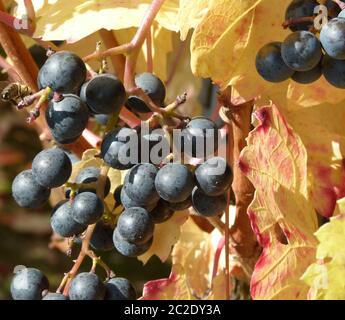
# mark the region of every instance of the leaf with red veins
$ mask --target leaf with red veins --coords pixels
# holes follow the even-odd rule
[[[311,196],[313,204],[318,213],[326,217],[332,216],[338,199],[345,197],[345,167],[343,146],[345,145],[345,139],[343,129],[336,129],[343,123],[344,115],[344,111],[341,113],[337,112],[334,116],[325,115],[323,121],[317,118],[323,115],[325,110],[315,110],[314,112],[308,110],[304,110],[287,113],[288,121],[299,134],[307,150],[308,156],[308,169],[311,174]]]
[[[292,129],[278,110],[274,104],[258,110],[255,114],[258,120],[258,124],[248,137],[248,146],[243,149],[240,158],[240,167],[253,184],[256,190],[254,199],[247,211],[259,244],[263,247],[263,251],[255,266],[251,281],[251,294],[253,299],[306,299],[308,288],[300,279],[305,270],[315,260],[315,249],[317,242],[313,234],[317,228],[317,220],[315,212],[309,198],[307,168],[307,152],[300,138]]]

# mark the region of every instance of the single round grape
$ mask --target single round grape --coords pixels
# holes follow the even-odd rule
[[[287,66],[296,71],[307,71],[313,69],[320,62],[322,55],[322,50],[320,42],[314,34],[308,31],[297,31],[289,35],[288,35],[282,44],[281,49],[282,58]]]
[[[187,154],[193,157],[203,158],[209,155],[214,153],[217,148],[218,134],[218,129],[216,124],[212,120],[201,116],[193,118],[182,132],[183,136],[183,151]]]
[[[151,246],[153,242],[153,237],[145,243],[143,244],[133,244],[123,239],[116,228],[113,235],[113,239],[114,245],[118,252],[125,256],[130,257],[136,257],[141,255],[148,251]]]
[[[345,44],[344,40],[345,34],[345,18],[334,18],[327,23],[321,30],[320,35],[320,40],[323,47],[327,54],[331,57],[335,59],[345,60]]]
[[[185,210],[192,206],[192,199],[190,195],[186,200],[182,201],[183,202],[173,203],[167,202],[167,206],[172,210],[176,211],[180,211]]]
[[[226,208],[227,202],[226,197],[225,195],[211,196],[206,195],[202,190],[197,187],[195,187],[192,193],[192,197],[193,207],[197,213],[203,216],[209,217],[216,216],[222,213]]]
[[[106,289],[105,300],[136,300],[136,292],[133,286],[130,281],[125,278],[117,277],[116,277],[107,281],[105,284]]]
[[[224,193],[229,189],[233,179],[233,174],[231,169],[224,158],[218,157],[214,157],[209,159],[198,167],[195,171],[195,175],[197,183],[201,190],[210,196],[216,196]]]
[[[53,210],[50,222],[51,222],[51,226],[54,232],[58,234],[63,237],[71,237],[78,234],[82,233],[86,229],[86,225],[81,224],[76,221],[72,218],[72,207],[70,201],[63,200],[56,205]]]
[[[159,197],[156,191],[155,186],[155,180],[158,169],[154,165],[147,163],[143,164],[137,164],[127,172],[124,182],[124,189],[126,193],[130,198],[141,206],[145,206],[149,205],[158,201]]]
[[[131,129],[126,128],[116,129],[108,133],[104,138],[101,147],[101,154],[104,161],[110,166],[115,169],[122,170],[132,168],[138,158],[134,156],[133,161],[132,158],[131,149],[127,147],[126,143],[129,142],[129,147],[130,145],[129,140],[131,136],[137,135],[136,131]],[[138,146],[138,138],[136,136],[136,141]],[[138,152],[138,147],[137,147],[135,152]]]
[[[329,83],[338,88],[344,89],[345,87],[345,60],[341,60],[333,59],[329,56],[325,56],[322,62],[322,71],[324,76]]]
[[[65,301],[70,299],[66,296],[60,293],[56,293],[50,292],[44,296],[42,300],[63,300]]]
[[[43,291],[49,289],[49,282],[46,276],[39,270],[35,268],[24,268],[14,275],[12,280],[10,289],[13,300],[41,300]]]
[[[141,74],[140,74],[135,77],[135,82],[136,86],[142,89],[150,98],[157,106],[162,106],[164,102],[166,93],[165,87],[163,82],[156,76],[150,73],[146,72]],[[133,95],[128,97],[126,104],[128,106],[133,110],[137,112],[144,113],[152,112],[151,111],[144,101],[138,96]]]
[[[161,199],[160,199],[155,207],[150,213],[150,215],[154,223],[157,224],[162,223],[170,219],[173,215],[175,211],[170,208],[168,203],[165,201]]]
[[[100,174],[100,168],[91,166],[85,168],[80,171],[76,177],[75,182],[78,184],[89,184],[97,182],[99,178]],[[106,197],[109,193],[111,185],[109,177],[107,175],[104,190],[104,197]],[[95,187],[91,188],[86,187],[82,187],[77,191],[82,192],[87,191],[96,193],[96,189]]]
[[[152,133],[142,135],[140,150],[141,152],[141,157],[143,157],[143,153],[146,153],[145,157],[147,161],[155,165],[159,165],[170,153],[170,149],[169,142],[163,134],[159,133],[151,132]]]
[[[48,201],[50,194],[50,189],[44,187],[37,183],[31,170],[25,170],[16,176],[12,184],[12,195],[17,204],[22,207],[27,208],[38,208],[44,205]]]
[[[119,185],[119,187],[118,185],[114,191],[114,195],[113,193],[114,199],[117,205],[121,205],[122,203],[121,197],[121,193],[123,188],[123,185]]]
[[[317,66],[312,69],[308,71],[300,72],[296,71],[292,76],[291,78],[296,82],[302,84],[308,84],[312,83],[316,81],[320,78],[322,74],[322,69],[321,64],[320,62]]]
[[[154,228],[154,224],[152,219],[149,213],[144,209],[140,207],[132,207],[122,212],[118,220],[117,225],[117,229],[122,238],[127,241],[134,244],[141,244],[145,243],[153,236]]]
[[[120,196],[121,198],[121,205],[126,209],[128,209],[134,207],[141,207],[145,209],[145,210],[149,212],[155,207],[158,200],[158,198],[156,201],[145,206],[140,205],[139,203],[131,199],[128,195],[125,190],[125,188],[123,188],[122,187]]]
[[[67,94],[63,96],[62,100],[58,101],[51,100],[45,114],[47,123],[53,137],[56,141],[62,144],[68,144],[74,142],[78,138],[79,138],[86,127],[89,117],[89,112],[87,107],[78,96],[71,94]]]
[[[281,53],[281,42],[273,42],[267,44],[258,51],[256,58],[256,69],[260,76],[267,81],[272,82],[280,82],[284,81],[288,79],[293,75],[294,71],[286,65],[282,58]]]
[[[95,76],[90,80],[83,85],[81,89],[80,96],[85,103],[89,106],[92,111],[98,114],[109,114],[117,111],[121,108],[125,101],[126,97],[126,92],[124,87],[121,81],[111,74],[100,74]]]
[[[71,214],[73,219],[79,223],[85,225],[93,224],[99,220],[103,214],[104,210],[104,206],[102,201],[100,199],[95,193],[86,191],[78,194],[73,201]]]
[[[286,10],[285,15],[285,20],[296,19],[306,17],[312,17],[314,14],[314,8],[320,4],[317,1],[313,0],[293,0],[290,4]],[[309,30],[313,25],[313,22],[305,22],[294,25],[288,27],[293,31]]]
[[[112,238],[114,230],[111,226],[107,224],[102,221],[98,221],[96,225],[90,241],[90,244],[93,249],[100,251],[109,251],[113,249],[114,249],[113,241]]]
[[[176,203],[181,202],[185,200],[190,196],[194,186],[194,179],[192,174],[185,165],[174,163],[169,163],[160,169],[157,174],[155,180],[155,186],[158,193],[160,197],[167,201],[172,203]]]
[[[105,286],[96,274],[89,272],[84,272],[79,274],[72,280],[70,289],[69,294],[70,300],[103,300],[105,296],[105,290],[106,292]]]
[[[82,59],[73,53],[65,51],[59,51],[50,56],[44,64],[40,70],[38,76],[38,85],[40,89],[48,87],[57,92],[62,93],[76,93],[85,80],[86,76],[86,67]]]
[[[35,179],[39,184],[47,188],[55,188],[60,186],[67,182],[71,174],[72,170],[72,164],[69,158],[64,151],[58,148],[53,148],[44,150],[37,154],[33,161],[32,166],[32,172]]]

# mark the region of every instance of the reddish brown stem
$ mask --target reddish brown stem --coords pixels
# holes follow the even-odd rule
[[[231,102],[231,89],[230,87],[223,91],[219,99],[223,106],[227,108],[225,115],[232,120],[232,125],[229,124],[228,128],[229,132],[232,130],[233,140],[233,165],[232,165],[234,177],[232,187],[236,201],[236,216],[235,221],[230,230],[229,235],[234,243],[235,249],[244,262],[252,269],[259,253],[259,248],[257,244],[255,236],[252,230],[249,218],[247,214],[247,209],[253,198],[254,194],[254,188],[251,183],[241,171],[239,167],[239,156],[241,151],[246,145],[246,139],[250,131],[251,121],[251,116],[253,105],[253,101],[246,102],[242,104],[234,106]]]
[[[284,29],[288,28],[292,26],[298,25],[304,23],[309,22],[313,23],[314,19],[315,19],[314,16],[311,16],[309,17],[292,18],[287,20],[286,20],[282,25]]]
[[[112,64],[116,75],[122,82],[123,78],[125,66],[125,59],[123,55],[111,55],[110,58]],[[104,44],[107,48],[111,48],[118,47],[118,43],[116,38],[113,32],[105,29],[101,29],[99,32],[102,40]]]
[[[0,66],[3,70],[3,71],[7,72],[10,79],[15,82],[20,82],[21,78],[20,77],[16,71],[4,58],[0,56]]]
[[[147,57],[147,72],[152,73],[153,73],[153,61],[152,44],[152,37],[151,26],[148,30],[146,39]]]
[[[345,3],[340,0],[331,0],[334,2],[338,5],[341,10],[344,10],[345,8]]]

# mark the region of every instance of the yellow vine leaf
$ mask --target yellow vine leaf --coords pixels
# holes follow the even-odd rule
[[[159,299],[206,299],[210,300],[217,299],[225,299],[225,280],[224,239],[217,229],[210,234],[203,231],[190,219],[181,227],[181,235],[179,240],[174,247],[172,254],[172,270],[169,278],[156,280],[147,282],[144,286],[143,295],[142,299],[146,300]]]
[[[256,190],[254,199],[247,211],[249,215],[253,229],[263,250],[261,255],[256,264],[251,280],[251,294],[253,299],[306,299],[308,288],[300,279],[305,270],[314,260],[317,241],[314,236],[317,226],[316,214],[310,202],[307,185],[307,155],[306,150],[300,138],[292,129],[274,104],[261,108],[254,113],[258,120],[258,124],[248,137],[248,146],[243,149],[239,164],[242,171],[250,179]]]
[[[233,86],[241,97],[247,101],[258,96],[265,95],[285,107],[288,101],[306,107],[326,102],[337,103],[344,100],[343,91],[327,83],[323,77],[311,85],[302,85],[290,80],[280,83],[270,83],[261,78],[255,68],[255,56],[262,46],[273,41],[283,41],[291,31],[282,27],[284,21],[285,11],[291,0],[281,0],[278,5],[272,5],[272,0],[250,0],[242,1],[220,0],[210,0],[207,4],[207,10],[203,10],[203,0],[199,4],[201,9],[199,17],[195,18],[195,12],[190,8],[194,4],[191,0],[188,6],[187,1],[182,1],[179,16],[179,26],[181,35],[186,35],[188,28],[194,28],[191,44],[192,57],[191,62],[192,69],[195,75],[211,79],[222,87]],[[197,11],[199,6],[195,5]],[[186,12],[181,12],[184,8]]]
[[[33,2],[36,13],[37,23],[36,29],[34,35],[35,38],[42,38],[42,40],[65,40],[68,42],[75,42],[103,28],[109,30],[113,30],[126,29],[132,27],[138,27],[152,0],[103,0],[105,1],[91,0],[82,1],[76,0],[35,0]],[[178,0],[166,0],[162,6],[155,20],[163,27],[169,30],[177,31],[176,22],[179,7]],[[19,16],[24,12],[23,1],[18,1],[17,15]]]
[[[329,222],[325,224],[316,232],[316,236],[319,241],[316,254],[317,262],[311,264],[302,277],[302,280],[310,286],[308,299],[329,300],[345,300],[345,253],[344,247],[345,235],[345,209],[344,207],[345,197],[339,201],[339,214],[331,218]]]
[[[345,144],[345,131],[344,127],[345,111],[343,103],[333,105],[325,103],[321,105],[308,108],[294,108],[290,110],[280,107],[286,116],[287,120],[294,130],[301,138],[307,150],[308,158],[308,166],[311,189],[311,200],[317,212],[324,216],[328,217],[333,214],[336,204],[337,199],[345,197],[345,186],[343,182],[345,178],[344,155],[343,147]]]
[[[179,211],[174,214],[172,218],[165,222],[160,224],[156,224],[153,236],[153,242],[151,246],[147,252],[137,258],[145,264],[155,254],[163,263],[167,260],[170,255],[173,245],[179,240],[181,226],[185,223],[188,218],[188,211]]]

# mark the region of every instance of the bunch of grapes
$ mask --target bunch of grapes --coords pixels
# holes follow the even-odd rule
[[[339,11],[339,5],[330,0],[324,3],[328,9],[326,17],[328,22],[322,25],[319,39],[316,35],[317,31],[314,26],[314,20],[319,12],[314,8],[319,8],[320,3],[315,0],[293,0],[287,9],[285,14],[286,22],[290,29],[293,33],[289,34],[283,42],[273,42],[267,44],[258,51],[256,58],[256,67],[257,71],[266,81],[275,82],[281,82],[290,78],[295,81],[302,84],[309,84],[317,80],[323,75],[329,83],[338,88],[345,88],[345,44],[344,40],[345,32],[345,10]]]
[[[115,249],[124,256],[136,257],[148,251],[152,244],[155,225],[166,221],[179,211],[193,207],[196,213],[205,217],[221,216],[226,208],[228,190],[232,182],[232,171],[224,158],[213,155],[217,148],[216,133],[218,129],[213,121],[205,117],[197,117],[185,122],[181,121],[182,132],[177,143],[184,147],[187,141],[191,147],[181,150],[192,158],[198,156],[199,144],[206,145],[211,139],[214,147],[211,155],[204,155],[207,160],[196,166],[168,161],[155,161],[149,157],[145,159],[141,156],[162,144],[168,145],[157,153],[164,159],[172,152],[167,136],[163,133],[155,133],[151,127],[148,133],[143,133],[139,127],[132,129],[123,124],[110,128],[101,143],[99,156],[106,167],[118,170],[128,170],[125,175],[123,185],[117,186],[113,194],[116,207],[123,211],[113,219],[109,219],[104,198],[108,196],[112,186],[108,176],[104,177],[99,167],[91,166],[84,168],[70,182],[73,165],[77,161],[70,152],[66,151],[64,145],[72,143],[78,139],[86,127],[90,116],[98,116],[105,119],[111,114],[118,113],[124,104],[134,112],[146,113],[150,111],[145,101],[139,95],[127,94],[122,82],[112,74],[104,73],[95,74],[87,79],[87,70],[81,58],[70,52],[63,51],[51,54],[39,71],[38,82],[40,90],[49,89],[49,104],[44,115],[56,145],[51,148],[46,149],[37,154],[33,161],[31,169],[21,172],[14,180],[12,186],[13,196],[19,206],[27,208],[38,208],[46,203],[53,188],[65,187],[65,199],[54,207],[51,214],[51,227],[54,233],[75,243],[82,242],[88,226],[94,225],[94,230],[90,239],[90,246],[97,251],[106,251]],[[48,280],[42,272],[34,268],[24,268],[15,275],[11,284],[11,291],[13,299],[73,300],[136,299],[136,294],[132,285],[127,279],[115,277],[110,273],[104,283],[96,273],[95,268],[88,272],[80,273],[72,278],[67,291],[64,282],[55,293],[50,290]],[[157,106],[163,106],[165,98],[165,88],[163,82],[152,73],[143,73],[135,77],[136,84]],[[134,150],[128,149],[128,144],[133,139],[138,142]],[[128,154],[133,152],[140,156],[135,160]]]

